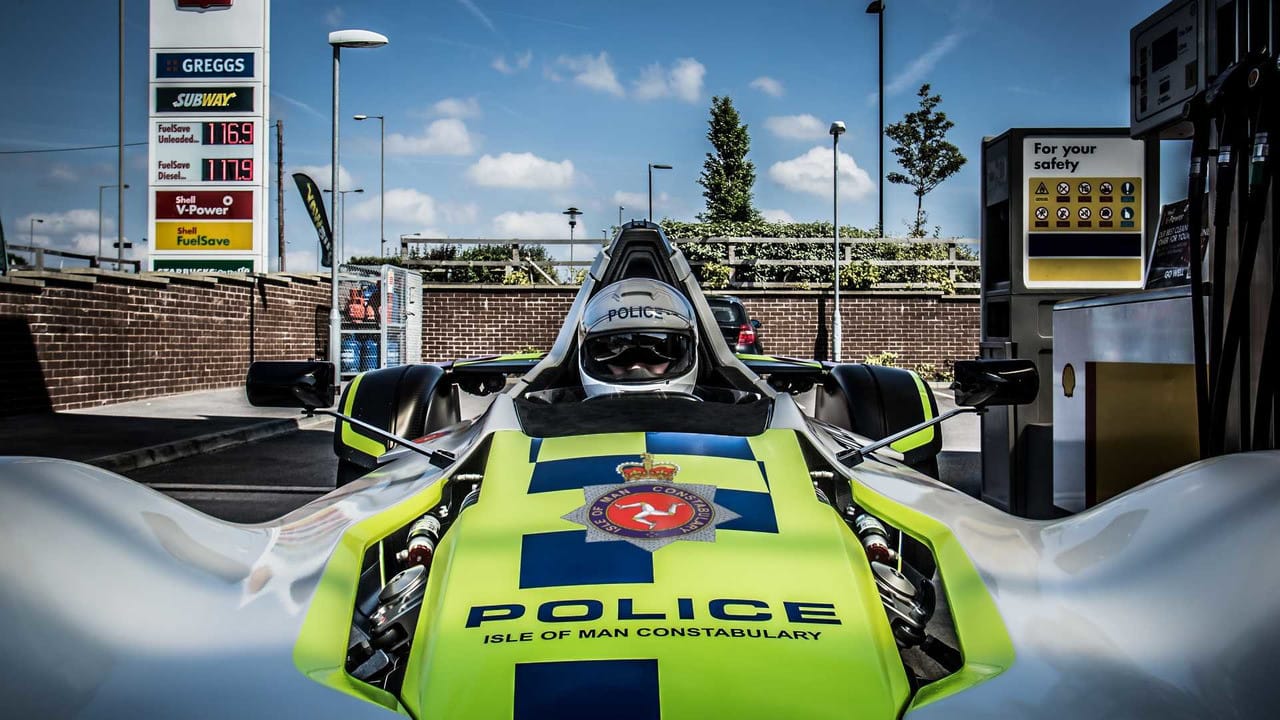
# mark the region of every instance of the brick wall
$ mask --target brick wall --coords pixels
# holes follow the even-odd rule
[[[253,359],[288,359],[313,357],[324,349],[329,301],[327,283],[274,277],[254,280],[144,279],[108,274],[59,277],[57,273],[45,273],[42,286],[0,284],[0,414],[9,415],[53,409],[61,410],[241,384],[252,352]]]
[[[69,409],[191,391],[240,385],[250,360],[323,358],[327,343],[328,279],[316,276],[274,275],[252,279],[99,274],[46,273],[0,284],[0,415]],[[423,358],[432,361],[550,346],[575,296],[574,289],[430,286],[424,288]],[[978,304],[975,298],[955,299],[920,293],[888,294],[853,293],[842,296],[843,356],[847,361],[886,351],[898,353],[900,365],[912,367],[926,362],[945,369],[952,360],[976,355],[978,336]],[[763,322],[762,339],[766,353],[803,357],[819,357],[829,335],[830,297],[816,292],[738,292],[751,315]]]

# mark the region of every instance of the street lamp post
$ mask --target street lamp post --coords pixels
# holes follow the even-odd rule
[[[621,227],[623,223],[623,216],[624,206],[618,205],[618,226]]]
[[[837,363],[841,362],[842,327],[840,308],[840,256],[838,210],[838,170],[839,166],[838,143],[839,136],[847,130],[844,122],[836,121],[831,124],[829,131],[833,138],[833,246],[834,296],[833,326],[832,341],[833,345],[832,360]]]
[[[648,203],[649,205],[648,218],[651,223],[653,219],[653,169],[668,170],[673,169],[671,165],[667,164],[653,163],[648,163]]]
[[[98,245],[97,258],[94,262],[94,267],[99,267],[101,263],[101,259],[103,255],[103,190],[109,188],[114,188],[119,187],[115,184],[99,185],[98,210]],[[131,186],[124,184],[122,188],[127,189]]]
[[[569,280],[572,281],[574,277],[574,268],[573,264],[574,258],[574,230],[577,224],[577,218],[583,214],[578,208],[572,206],[561,213],[569,216],[570,237],[569,272]]]
[[[358,193],[362,194],[364,191],[363,187],[358,189],[348,190],[339,190],[340,199],[338,203],[340,218],[342,232],[345,234],[345,196],[350,193]],[[331,193],[331,190],[324,190],[325,193]]]
[[[46,221],[42,218],[38,218],[32,217],[30,223],[29,244],[34,247],[34,225],[37,223],[43,224]]]
[[[386,36],[366,30],[342,30],[331,32],[328,36],[328,41],[332,48],[332,128],[331,151],[331,189],[339,190],[339,92],[340,54],[342,48],[366,48],[379,47],[388,43]],[[330,276],[331,284],[331,305],[329,317],[329,344],[328,361],[339,363],[341,325],[338,300],[339,268],[343,251],[341,225],[335,221],[335,233],[332,239]],[[331,203],[331,209],[339,209],[342,203]]]
[[[867,5],[865,13],[877,15],[878,31],[878,93],[879,115],[879,147],[878,164],[879,183],[878,196],[878,213],[879,233],[881,237],[885,237],[884,212],[884,99],[884,42],[883,38],[885,5],[884,0],[874,0]]]
[[[355,120],[360,121],[373,118],[379,120],[380,134],[380,251],[380,257],[385,256],[385,138],[385,117],[381,115],[370,116],[362,114],[353,116]]]

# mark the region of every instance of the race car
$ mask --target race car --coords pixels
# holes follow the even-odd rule
[[[1271,557],[1280,535],[1280,453],[1248,453],[1201,462],[1163,476],[1079,515],[1055,521],[1023,521],[973,499],[934,478],[945,416],[1030,400],[1038,383],[1030,362],[958,362],[955,396],[963,408],[941,416],[929,386],[908,370],[734,354],[723,342],[689,265],[656,225],[633,221],[598,256],[549,352],[371,370],[348,383],[336,405],[332,363],[254,363],[246,385],[251,402],[334,414],[340,488],[272,522],[243,526],[216,520],[112,473],[76,463],[36,458],[0,459],[0,611],[7,641],[0,657],[0,714],[6,717],[609,718],[816,718],[1271,717],[1280,695],[1267,663],[1280,637],[1280,564]],[[495,396],[482,416],[458,419],[460,392]]]

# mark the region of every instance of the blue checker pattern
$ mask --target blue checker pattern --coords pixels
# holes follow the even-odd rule
[[[616,471],[617,466],[623,463],[635,463],[638,455],[611,455],[537,462],[530,481],[529,494],[575,489],[580,489],[587,485],[598,485],[622,482],[622,478]]]
[[[715,495],[716,503],[738,514],[738,518],[718,524],[717,530],[735,530],[768,533],[778,533],[776,516],[770,494],[766,493],[727,489],[717,489]]]
[[[654,455],[668,455],[672,454],[709,456],[754,461],[755,457],[746,438],[729,436],[666,432],[648,432],[646,436],[646,447],[648,452]]]
[[[654,579],[651,553],[627,542],[586,542],[586,530],[577,530],[524,535],[522,539],[519,588],[523,589],[601,584],[652,583]]]
[[[516,664],[513,720],[543,720],[549,718],[564,720],[661,720],[658,667],[657,659],[630,659],[626,660],[591,660]]]

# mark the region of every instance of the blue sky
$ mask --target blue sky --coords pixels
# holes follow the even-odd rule
[[[862,0],[650,2],[463,0],[273,0],[271,118],[284,120],[286,172],[308,168],[323,186],[328,184],[330,75],[328,31],[361,27],[388,35],[388,47],[343,53],[341,168],[365,194],[347,196],[347,250],[377,253],[378,126],[349,119],[355,113],[387,115],[386,237],[413,232],[463,237],[568,237],[561,210],[573,204],[585,212],[578,229],[597,237],[619,217],[644,217],[647,162],[670,163],[675,170],[655,172],[655,215],[689,220],[704,207],[697,179],[707,149],[706,122],[712,95],[730,95],[750,128],[757,175],[755,202],[768,216],[804,220],[830,218],[829,121],[843,119],[841,220],[866,228],[876,223],[876,24]],[[1017,126],[1123,126],[1127,124],[1128,28],[1164,4],[1161,0],[1038,2],[1023,0],[889,0],[885,18],[886,123],[914,108],[919,84],[930,81],[956,125],[950,136],[970,162],[925,199],[930,218],[948,236],[978,236],[980,138]],[[116,2],[82,0],[8,0],[6,40],[0,51],[5,102],[0,107],[0,151],[114,144],[116,137]],[[27,243],[31,216],[48,219],[35,230],[37,244],[89,251],[96,249],[98,185],[115,183],[115,148],[77,152],[0,155],[0,215],[10,242]],[[126,0],[126,143],[146,141],[148,2]],[[146,146],[126,147],[125,236],[146,237]],[[285,188],[290,270],[315,268],[315,236],[292,186]],[[900,233],[915,201],[907,186],[886,185],[886,226]],[[1169,162],[1164,196],[1179,198],[1183,163]],[[114,198],[108,190],[104,223],[114,233]]]

